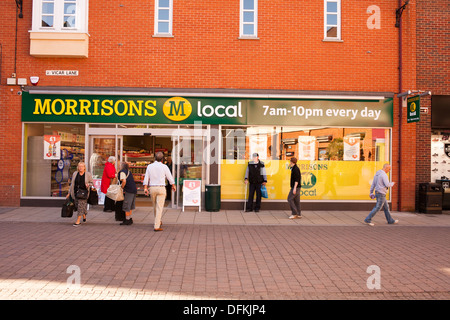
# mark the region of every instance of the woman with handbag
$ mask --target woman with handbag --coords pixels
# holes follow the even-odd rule
[[[111,184],[111,182],[116,176],[116,172],[115,165],[116,159],[114,156],[110,156],[107,161],[105,165],[102,177],[101,186],[101,192],[106,195],[108,189]],[[105,196],[104,204],[104,208],[103,211],[106,212],[110,212],[115,211],[115,201]]]
[[[83,217],[83,222],[86,222],[87,206],[87,202],[89,195],[90,188],[93,184],[93,179],[91,173],[86,172],[86,167],[84,162],[79,162],[76,173],[74,171],[71,181],[69,193],[67,196],[67,199],[70,195],[74,201],[78,213],[76,222],[72,226],[79,226],[81,223],[81,217]]]

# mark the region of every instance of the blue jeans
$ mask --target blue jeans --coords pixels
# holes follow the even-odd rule
[[[383,208],[388,224],[391,224],[395,222],[395,221],[391,216],[388,203],[386,199],[386,195],[381,193],[376,192],[375,194],[377,201],[375,206],[369,214],[365,219],[364,222],[369,223],[371,222],[371,220],[375,215],[375,214]]]

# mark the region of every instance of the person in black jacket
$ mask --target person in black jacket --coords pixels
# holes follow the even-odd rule
[[[121,188],[123,189],[124,197],[123,205],[122,210],[125,211],[125,220],[119,225],[130,225],[134,223],[131,217],[132,212],[135,208],[135,201],[137,193],[137,188],[134,179],[133,175],[129,169],[128,163],[122,161],[121,170],[118,175],[121,182]]]
[[[245,212],[252,212],[254,207],[255,212],[259,212],[261,204],[261,186],[267,184],[267,179],[266,172],[264,164],[259,160],[259,156],[256,152],[253,155],[253,161],[250,161],[248,164],[245,175],[245,182],[246,184],[250,183],[249,190],[249,195],[247,204]],[[253,208],[253,199],[256,191],[256,202]]]
[[[291,157],[289,167],[291,171],[290,186],[291,188],[287,200],[290,206],[292,213],[289,219],[295,219],[302,218],[300,204],[300,200],[301,178],[301,174],[300,170],[297,165],[297,160],[295,157]]]

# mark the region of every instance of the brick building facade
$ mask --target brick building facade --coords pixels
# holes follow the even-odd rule
[[[407,124],[396,94],[408,90],[429,90],[449,95],[448,63],[439,59],[449,46],[441,36],[448,32],[448,4],[444,1],[409,1],[401,18],[401,28],[396,28],[396,9],[403,5],[402,1],[312,1],[192,1],[115,1],[59,1],[76,9],[72,10],[77,20],[70,20],[70,10],[64,8],[59,19],[74,24],[77,30],[58,28],[58,1],[22,1],[23,18],[17,18],[19,10],[14,0],[5,2],[0,15],[1,72],[0,77],[0,132],[3,142],[0,146],[1,171],[0,206],[30,205],[24,190],[26,153],[23,147],[28,124],[23,121],[23,96],[40,89],[42,94],[86,94],[102,92],[113,94],[133,92],[136,96],[167,93],[167,97],[188,94],[203,97],[233,97],[256,98],[279,97],[283,99],[336,99],[340,101],[373,99],[378,96],[393,100],[393,123],[386,137],[386,149],[390,149],[389,160],[393,167],[391,180],[398,183],[392,190],[391,204],[394,210],[415,211],[417,183],[429,180],[430,153],[431,115],[423,115],[420,123]],[[211,164],[206,183],[220,183],[221,170]],[[14,77],[28,80],[25,86],[7,85],[7,78]],[[78,75],[51,75],[51,70],[76,70]],[[29,79],[33,76],[39,77],[38,86],[32,86]],[[306,203],[306,208],[320,207],[320,202]],[[345,203],[348,208],[361,208],[360,203]],[[438,36],[431,48],[429,34]],[[430,98],[425,98],[422,106],[431,105]],[[363,201],[366,209],[374,204]],[[46,28],[52,22],[56,30]],[[280,160],[286,159],[281,151]]]

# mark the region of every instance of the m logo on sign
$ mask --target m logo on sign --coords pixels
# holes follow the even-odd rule
[[[192,111],[192,106],[188,100],[181,97],[174,97],[169,99],[164,103],[163,108],[163,112],[165,116],[169,119],[173,121],[182,121],[186,119],[191,115]]]

